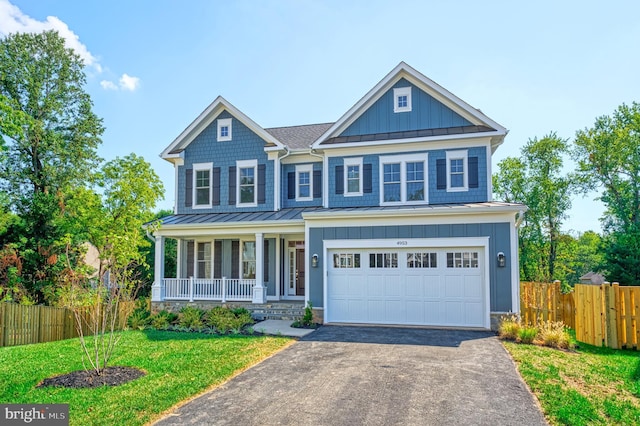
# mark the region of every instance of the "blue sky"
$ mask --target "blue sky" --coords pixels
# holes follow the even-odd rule
[[[578,129],[592,126],[597,116],[610,115],[622,102],[640,101],[640,1],[548,1],[526,2],[502,1],[267,1],[130,1],[0,0],[0,36],[13,31],[36,31],[57,28],[82,55],[87,63],[87,88],[106,127],[100,154],[105,160],[135,152],[150,162],[165,184],[166,196],[160,207],[173,208],[174,176],[173,167],[157,155],[220,94],[263,127],[318,123],[335,121],[402,60],[511,130],[493,158],[494,167],[503,157],[516,155],[527,140],[554,131],[563,138],[572,139]],[[603,206],[592,195],[575,199],[564,230],[599,230]]]

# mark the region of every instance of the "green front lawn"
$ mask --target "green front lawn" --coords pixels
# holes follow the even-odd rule
[[[573,353],[539,346],[502,342],[515,361],[522,376],[540,402],[547,418],[553,424],[566,425],[619,424],[629,425],[640,424],[640,352],[634,351],[599,348],[583,344]]]
[[[127,331],[122,333],[122,339],[117,347],[110,365],[136,367],[146,372],[145,376],[121,386],[89,389],[35,388],[37,384],[45,378],[83,369],[78,339],[24,346],[0,348],[0,402],[5,403],[70,403],[70,424],[75,425],[99,424],[120,425],[140,425],[157,418],[162,413],[178,403],[213,387],[290,344],[293,340],[283,337],[253,336],[215,336],[193,333],[181,333],[165,331]]]

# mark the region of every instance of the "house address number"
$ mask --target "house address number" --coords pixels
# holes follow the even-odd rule
[[[404,240],[399,240],[398,242],[397,240],[397,245],[400,246],[406,246],[408,245],[408,241]]]

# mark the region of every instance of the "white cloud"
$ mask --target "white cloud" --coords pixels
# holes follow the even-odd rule
[[[107,80],[102,80],[100,83],[101,87],[106,90],[118,90],[118,86],[112,82]]]
[[[73,49],[84,61],[87,66],[94,66],[98,72],[101,72],[101,68],[94,55],[92,55],[84,44],[80,42],[79,37],[73,31],[69,29],[68,25],[55,16],[48,16],[45,21],[38,21],[25,14],[16,6],[12,4],[7,0],[0,0],[0,35],[5,36],[12,33],[37,33],[48,30],[56,30],[65,40],[66,47]]]
[[[129,76],[128,74],[124,73],[121,77],[119,81],[120,88],[123,90],[135,91],[139,86],[141,80],[137,77]]]
[[[83,60],[87,66],[91,66],[98,74],[102,73],[103,68],[96,58],[80,40],[78,35],[73,32],[65,22],[54,16],[48,16],[45,21],[38,21],[25,14],[16,6],[10,3],[9,0],[0,0],[0,36],[5,36],[14,33],[38,33],[49,30],[56,30],[65,40],[66,47],[74,50]],[[118,84],[108,80],[103,80],[99,83],[104,90],[119,90],[134,91],[139,87],[140,79],[124,73],[119,80]]]

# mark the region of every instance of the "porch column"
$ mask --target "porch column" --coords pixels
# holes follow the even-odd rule
[[[155,236],[155,248],[154,271],[154,283],[152,287],[152,301],[157,302],[162,301],[163,297],[163,289],[164,267],[164,249],[165,237],[161,236]]]
[[[264,242],[263,233],[255,233],[256,247],[256,251],[255,255],[256,259],[256,284],[254,288],[253,295],[253,303],[261,304],[266,303],[266,294],[267,290],[264,284]]]

